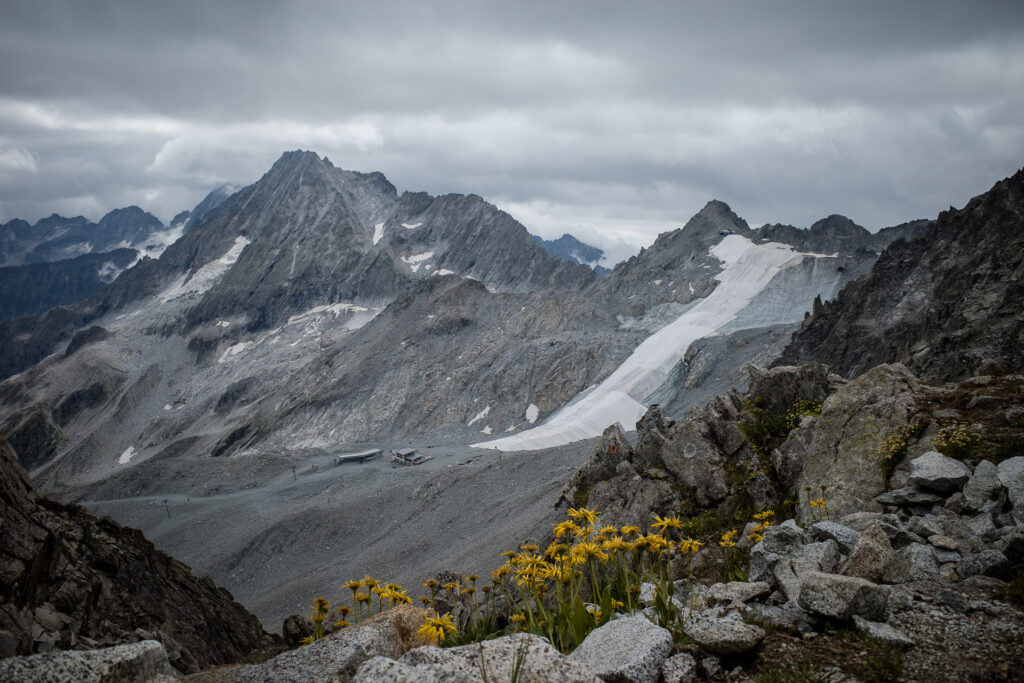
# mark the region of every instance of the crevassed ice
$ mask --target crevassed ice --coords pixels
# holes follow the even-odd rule
[[[669,324],[643,341],[628,359],[594,390],[562,408],[543,424],[515,435],[490,441],[477,443],[472,446],[510,451],[548,448],[600,435],[607,426],[618,422],[629,428],[645,413],[647,399],[666,379],[692,342],[711,335],[734,318],[782,269],[800,262],[807,255],[794,251],[791,246],[774,243],[756,244],[739,235],[728,235],[709,252],[723,262],[724,270],[715,278],[720,282],[712,293]]]

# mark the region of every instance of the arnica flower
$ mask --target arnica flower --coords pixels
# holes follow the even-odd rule
[[[342,619],[334,623],[335,628],[345,628],[351,625],[351,623],[346,620]]]
[[[426,607],[432,604],[432,599],[428,597],[424,596],[419,596],[418,600],[420,600],[424,607]]]
[[[511,569],[510,565],[506,563],[498,568],[492,572],[492,581],[497,584],[503,578],[508,575]]]
[[[568,552],[568,545],[563,543],[551,542],[545,551],[545,556],[551,558],[555,558]]]
[[[624,535],[640,535],[640,528],[636,526],[623,526],[621,529],[621,533]]]
[[[342,588],[346,588],[350,589],[353,593],[357,591],[362,586],[362,582],[358,580],[350,580],[341,586]]]
[[[422,586],[429,589],[435,589],[439,586],[439,582],[435,579],[429,579],[423,582]]]
[[[655,521],[652,526],[660,532],[665,533],[670,528],[681,529],[681,522],[678,516],[672,517],[660,517],[656,514],[653,514]]]
[[[826,501],[823,499],[818,499],[814,500],[810,500],[809,505],[814,508],[824,509],[826,506]]]
[[[505,551],[500,554],[501,557],[506,557],[504,558],[510,559],[516,555],[517,553],[514,551]]]
[[[765,520],[774,516],[774,511],[770,509],[763,511],[760,513],[753,515],[753,519],[760,521]]]
[[[651,534],[649,534],[639,539],[645,546],[649,552],[659,554],[669,547],[668,541],[662,536]]]
[[[365,575],[361,581],[362,586],[372,589],[378,586],[378,581],[367,575]]]
[[[479,579],[479,575],[475,574],[470,574],[467,578],[469,581],[475,584],[478,580]]]
[[[610,602],[610,605],[613,610],[617,610],[623,607],[624,603],[613,598]]]
[[[337,610],[340,616],[343,618],[347,616],[350,613],[351,609],[349,606],[345,605],[338,608]]]
[[[571,521],[567,520],[556,525],[553,529],[556,538],[561,538],[562,536],[569,535],[574,536],[578,535],[581,530],[576,524]]]
[[[599,532],[602,536],[610,537],[618,533],[618,528],[614,526],[605,526],[600,529]]]
[[[525,614],[520,613],[509,615],[509,621],[510,621],[520,627],[524,625],[526,620]]]
[[[621,552],[631,549],[631,544],[619,536],[614,536],[603,543],[603,549],[613,552]]]
[[[703,545],[702,542],[690,539],[679,541],[678,546],[680,552],[687,553],[697,553]]]
[[[719,543],[720,547],[729,548],[734,547],[736,544],[735,539],[739,532],[738,529],[733,529],[721,536]]]
[[[580,508],[570,508],[567,513],[572,518],[582,523],[592,526],[600,513],[596,511],[587,509],[582,507]]]
[[[371,600],[371,595],[368,593],[359,593],[354,596],[355,601],[358,603],[369,603]]]
[[[532,544],[525,544],[520,546],[520,550],[527,553],[535,553],[539,552],[539,546]]]
[[[449,614],[439,617],[431,617],[427,618],[424,624],[417,630],[417,634],[424,638],[429,642],[434,642],[439,644],[443,642],[447,634],[457,631]]]
[[[444,584],[443,583],[442,587],[445,591],[449,592],[453,592],[459,588],[459,585],[455,582],[448,582]]]

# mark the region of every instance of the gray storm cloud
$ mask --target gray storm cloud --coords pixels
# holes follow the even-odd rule
[[[794,3],[726,2],[691,8],[679,3],[373,3],[165,2],[4,2],[0,18],[0,219],[35,219],[55,211],[93,217],[132,202],[166,219],[221,183],[252,183],[284,149],[312,148],[346,169],[383,171],[400,189],[480,193],[547,237],[569,231],[621,255],[682,223],[712,197],[726,201],[751,222],[779,221],[803,225],[837,211],[872,229],[935,213],[969,198],[1024,164],[1024,7],[1019,3]]]

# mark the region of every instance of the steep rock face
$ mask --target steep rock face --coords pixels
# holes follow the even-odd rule
[[[778,362],[788,364],[817,360],[828,364],[845,377],[853,377],[880,363],[902,362],[928,382],[945,382],[979,374],[999,374],[1019,369],[1024,363],[1024,321],[1019,304],[1024,294],[1024,170],[996,184],[990,191],[971,200],[963,209],[943,212],[912,241],[896,241],[883,252],[869,274],[847,286],[834,302],[826,303],[797,334]]]
[[[137,258],[136,250],[125,248],[103,253],[92,253],[61,261],[37,263],[29,265],[0,268],[0,322],[16,318],[38,315],[56,306],[68,304],[84,299],[108,285],[121,271],[135,262]]]
[[[276,648],[278,639],[264,632],[257,619],[207,578],[196,578],[186,566],[154,548],[139,531],[123,527],[108,519],[97,519],[79,507],[62,505],[35,495],[27,475],[7,441],[0,434],[0,511],[4,532],[0,538],[0,655],[7,656],[63,649],[88,649],[108,644],[154,638],[164,643],[171,662],[180,671],[190,673],[214,665],[241,661],[262,650]]]

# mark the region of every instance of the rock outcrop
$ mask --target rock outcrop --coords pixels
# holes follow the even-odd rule
[[[162,643],[173,666],[180,672],[195,672],[213,665],[242,661],[278,647],[279,640],[264,631],[256,618],[207,578],[195,577],[186,566],[158,550],[137,530],[125,528],[108,519],[98,519],[77,506],[56,503],[36,495],[27,475],[7,441],[0,435],[0,515],[3,531],[0,547],[0,656],[24,655],[69,649],[91,649],[106,645],[155,639]]]
[[[910,241],[897,240],[881,254],[869,274],[848,285],[833,302],[826,302],[795,336],[778,363],[797,364],[815,360],[829,364],[839,374],[852,378],[881,363],[902,362],[926,382],[945,382],[980,375],[1009,373],[1024,367],[1020,302],[1024,296],[1024,281],[1019,277],[1024,260],[1024,170],[997,183],[986,193],[973,198],[963,209],[946,211]]]

